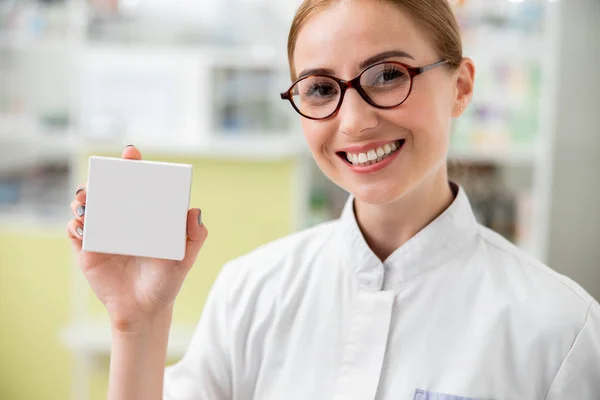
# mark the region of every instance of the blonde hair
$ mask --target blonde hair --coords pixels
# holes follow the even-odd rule
[[[449,61],[448,65],[452,68],[458,68],[463,57],[462,48],[462,43],[459,26],[452,10],[447,0],[352,0],[356,1],[377,1],[389,3],[397,7],[411,18],[421,30],[421,32],[433,45],[441,58]],[[310,17],[340,0],[304,0],[297,11],[293,20],[288,37],[288,61],[292,80],[296,80],[296,73],[293,63],[293,58],[299,31]]]

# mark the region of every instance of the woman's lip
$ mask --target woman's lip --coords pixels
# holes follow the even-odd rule
[[[401,151],[403,147],[405,142],[391,155],[392,156],[387,157],[380,162],[366,166],[358,166],[351,163],[343,156],[340,155],[340,157],[345,164],[354,172],[362,174],[372,173],[380,170],[384,168],[390,164],[398,155]]]
[[[386,144],[390,144],[394,142],[397,142],[405,138],[400,138],[400,139],[384,141],[377,142],[371,143],[364,145],[360,145],[350,146],[340,150],[336,153],[353,153],[351,154],[367,153],[371,150],[377,149],[378,147],[382,147]]]

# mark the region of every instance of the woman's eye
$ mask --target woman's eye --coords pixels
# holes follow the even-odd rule
[[[406,86],[410,80],[408,72],[404,69],[394,65],[384,65],[375,67],[364,76],[365,83],[363,85],[374,89],[377,88],[387,89],[394,88],[401,86]]]
[[[400,69],[390,68],[392,69],[387,69],[380,72],[374,81],[374,84],[385,84],[391,82],[398,82],[406,79],[406,73]]]
[[[334,86],[327,84],[319,84],[317,83],[310,86],[305,92],[305,96],[314,97],[328,97],[336,95],[336,90]]]

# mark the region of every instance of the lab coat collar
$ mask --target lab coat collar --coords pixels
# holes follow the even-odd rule
[[[391,254],[384,262],[380,261],[367,244],[357,223],[354,211],[354,196],[350,195],[342,211],[339,236],[343,263],[356,277],[361,287],[368,290],[375,291],[400,286],[432,270],[445,264],[458,254],[465,246],[474,241],[478,231],[478,225],[470,203],[464,190],[461,186],[451,183],[450,184],[456,196],[450,206],[433,221]]]

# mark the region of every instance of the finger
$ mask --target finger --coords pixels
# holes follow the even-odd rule
[[[130,145],[126,146],[122,153],[122,158],[126,159],[135,160],[142,160],[142,155],[140,151],[133,145]]]
[[[82,184],[77,187],[75,195],[75,200],[81,204],[85,204],[87,195],[86,184]]]
[[[198,254],[208,234],[207,228],[202,221],[202,217],[201,210],[196,208],[188,211],[187,222],[187,235],[188,237],[186,245],[186,252],[185,257],[182,261],[182,264],[187,268],[191,268],[195,262]]]
[[[78,201],[74,200],[71,204],[71,209],[73,213],[77,220],[84,222],[85,212],[85,205],[78,202]]]
[[[202,235],[202,229],[204,225],[202,221],[202,214],[200,209],[195,208],[188,211],[187,218],[187,235],[190,240],[195,241],[200,240]]]
[[[82,247],[83,231],[83,224],[79,221],[74,219],[69,222],[67,226],[67,233],[70,240],[73,248],[75,252],[80,252]]]

